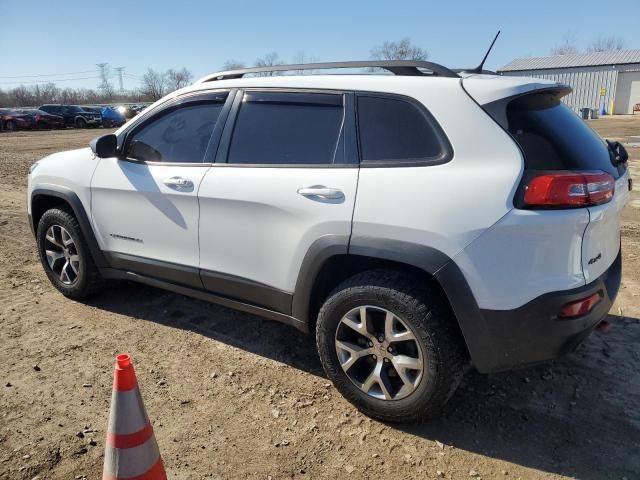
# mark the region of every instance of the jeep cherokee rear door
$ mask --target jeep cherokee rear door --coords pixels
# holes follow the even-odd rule
[[[205,288],[220,294],[285,313],[289,313],[294,290],[303,259],[314,243],[328,236],[343,246],[345,254],[350,234],[358,174],[352,99],[351,94],[295,91],[247,91],[237,94],[214,166],[205,175],[200,188],[200,263],[202,280]]]

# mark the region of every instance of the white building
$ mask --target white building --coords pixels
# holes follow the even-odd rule
[[[634,105],[640,104],[640,50],[630,50],[561,55],[544,57],[518,58],[497,70],[504,75],[528,76],[547,79],[568,84],[573,88],[573,92],[562,100],[577,112],[582,108],[604,109],[609,114],[632,114]]]

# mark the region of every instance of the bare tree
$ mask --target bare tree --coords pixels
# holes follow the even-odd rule
[[[381,45],[373,48],[370,53],[370,58],[376,60],[427,60],[429,56],[428,51],[412,44],[409,38],[405,37],[399,41],[386,41]]]
[[[550,52],[551,55],[562,55],[575,54],[579,53],[576,43],[575,35],[572,31],[567,31],[563,36],[562,41],[551,49]]]
[[[625,43],[622,38],[613,36],[607,37],[601,37],[597,38],[592,41],[587,49],[588,52],[618,51],[625,49]]]
[[[256,67],[269,67],[283,64],[283,62],[279,60],[279,56],[276,52],[272,52],[267,54],[263,57],[256,59]],[[258,75],[263,76],[273,76],[278,74],[278,72],[267,72]]]
[[[141,83],[141,87],[142,93],[154,101],[164,97],[167,85],[166,73],[158,72],[150,68],[147,71],[143,76]]]
[[[174,91],[189,85],[193,79],[193,75],[190,71],[185,68],[180,69],[182,70],[177,70],[171,69],[167,70],[166,74],[166,83],[169,91]]]
[[[226,71],[235,70],[245,68],[245,64],[243,62],[232,59],[226,60],[222,68]]]
[[[314,56],[309,55],[303,50],[299,50],[294,56],[292,60],[292,64],[302,64],[313,63],[318,62],[318,58]],[[306,74],[312,74],[316,72],[312,68],[307,70],[299,70],[295,72],[303,75]]]

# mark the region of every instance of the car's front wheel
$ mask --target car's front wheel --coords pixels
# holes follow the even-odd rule
[[[96,293],[102,285],[102,279],[98,269],[95,265],[77,220],[72,214],[62,209],[55,208],[47,211],[40,218],[37,229],[37,240],[39,256],[43,267],[52,284],[64,295],[70,298],[79,299],[88,297]]]
[[[335,289],[320,309],[316,329],[316,337],[320,357],[326,373],[344,397],[366,414],[384,421],[401,422],[421,421],[437,413],[455,391],[462,377],[467,361],[466,351],[450,308],[439,296],[437,291],[428,285],[421,285],[413,278],[400,272],[384,270],[372,270],[357,275],[347,280]]]
[[[83,129],[87,127],[87,122],[82,118],[78,118],[76,121],[76,128]]]

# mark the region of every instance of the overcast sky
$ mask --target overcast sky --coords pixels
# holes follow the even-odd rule
[[[335,61],[368,59],[371,48],[385,41],[409,37],[413,43],[429,51],[431,60],[452,67],[471,67],[478,63],[496,31],[501,28],[502,33],[485,67],[496,69],[517,57],[546,55],[569,31],[583,50],[596,37],[613,35],[623,38],[627,48],[640,48],[640,0],[508,1],[430,1],[426,0],[394,1],[275,0],[218,2],[214,1],[89,0],[27,1],[0,0],[0,88],[7,89],[23,83],[52,80],[62,87],[97,87],[97,63],[106,62],[112,67],[125,67],[124,88],[138,87],[140,77],[148,67],[160,69],[188,67],[196,78],[220,69],[226,59],[235,59],[252,65],[257,57],[276,51],[284,61],[290,62],[301,51],[319,61]]]

